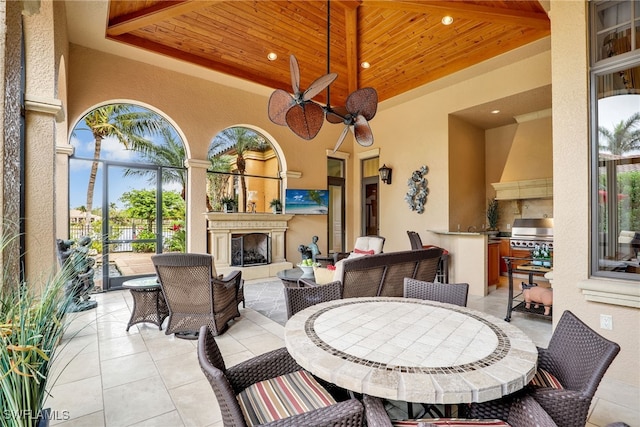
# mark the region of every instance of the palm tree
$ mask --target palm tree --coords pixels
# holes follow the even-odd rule
[[[90,217],[92,209],[93,197],[102,141],[108,137],[114,137],[128,149],[135,149],[150,143],[143,135],[153,135],[158,133],[164,125],[156,113],[128,104],[110,104],[95,109],[86,115],[83,120],[88,129],[93,135],[95,141],[94,158],[91,169],[88,183],[86,208],[87,214],[87,224],[90,224]]]
[[[640,113],[635,113],[625,120],[621,120],[618,124],[614,125],[613,131],[603,127],[599,127],[600,140],[599,149],[610,153],[614,155],[622,155],[627,152],[640,149]]]
[[[209,157],[210,165],[209,170],[218,173],[208,174],[208,180],[210,192],[207,195],[207,207],[210,212],[214,210],[214,206],[219,204],[221,199],[226,195],[226,189],[233,160],[232,156],[223,154]]]
[[[241,212],[246,212],[246,199],[247,193],[245,176],[246,168],[246,161],[244,156],[247,151],[263,151],[269,147],[269,143],[261,136],[252,130],[244,127],[233,127],[226,129],[217,136],[214,141],[214,146],[217,144],[227,144],[228,147],[234,146],[237,158],[236,165],[240,176],[242,203]]]
[[[171,167],[163,169],[162,182],[166,184],[173,183],[178,183],[181,187],[181,198],[186,201],[186,172],[184,168],[185,150],[183,143],[177,136],[171,127],[168,124],[159,131],[164,140],[164,144],[158,144],[148,141],[144,142],[136,148],[140,153],[142,158],[152,164]],[[156,175],[156,170],[125,169],[124,177],[131,176],[147,176],[151,184],[155,183]]]

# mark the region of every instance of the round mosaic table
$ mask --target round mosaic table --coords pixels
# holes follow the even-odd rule
[[[126,328],[127,332],[132,325],[145,322],[156,324],[162,331],[162,322],[168,317],[169,313],[166,302],[162,293],[160,285],[157,280],[156,276],[151,277],[146,277],[128,280],[122,283],[122,287],[130,290],[132,295],[134,304],[130,320]]]
[[[285,327],[285,341],[288,351],[302,367],[321,378],[351,391],[394,400],[435,404],[450,404],[486,401],[499,398],[523,388],[536,373],[537,348],[530,338],[518,328],[498,318],[464,307],[423,300],[403,298],[349,298],[322,303],[300,311],[289,319]]]

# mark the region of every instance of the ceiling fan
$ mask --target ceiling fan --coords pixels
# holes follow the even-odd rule
[[[343,123],[345,126],[334,148],[335,153],[343,142],[349,129],[353,131],[357,143],[366,147],[371,146],[374,140],[372,132],[368,122],[374,117],[377,111],[378,97],[377,92],[374,88],[368,87],[358,89],[350,94],[347,98],[345,107],[331,108],[329,86],[337,78],[337,74],[330,71],[330,0],[327,0],[327,74],[316,79],[305,91],[300,91],[300,76],[298,62],[294,55],[290,55],[290,67],[293,95],[281,89],[276,89],[269,98],[268,107],[268,115],[271,121],[276,124],[289,127],[296,135],[307,140],[313,139],[319,132],[322,126],[324,119],[333,124]],[[311,99],[327,88],[327,103],[324,107]]]

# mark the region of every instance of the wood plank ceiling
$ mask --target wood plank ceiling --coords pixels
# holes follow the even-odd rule
[[[375,87],[381,101],[549,35],[550,23],[546,13],[538,1],[520,1],[330,0],[330,62],[327,66],[327,0],[238,0],[224,1],[184,0],[144,0],[138,1],[110,0],[106,34],[107,38],[162,54],[271,87],[291,91],[289,55],[294,54],[299,61],[302,89],[329,70],[339,75],[330,88],[330,105],[344,105],[347,94],[360,87]],[[441,23],[443,15],[451,15],[455,21],[447,27]],[[314,99],[326,103],[326,91]],[[271,51],[279,56],[271,62],[267,57]],[[364,69],[359,65],[364,61],[370,62],[370,68]]]

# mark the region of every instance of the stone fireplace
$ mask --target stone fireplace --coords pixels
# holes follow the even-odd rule
[[[218,274],[226,274],[233,270],[242,270],[244,279],[262,278],[275,276],[278,271],[294,266],[285,260],[285,233],[288,227],[288,222],[294,215],[263,213],[232,213],[210,212],[205,214],[209,239],[209,252],[214,257],[215,265]],[[245,244],[233,239],[246,235],[263,235],[270,249],[270,263],[256,263],[249,265],[245,262],[243,266],[234,262],[234,252],[237,253],[240,244]],[[256,242],[249,242],[250,245]]]

